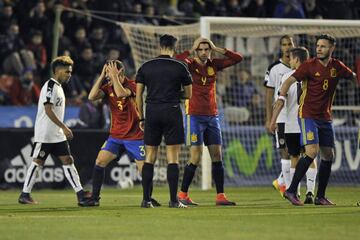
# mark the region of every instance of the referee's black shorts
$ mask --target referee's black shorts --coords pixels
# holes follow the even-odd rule
[[[185,139],[184,134],[183,118],[181,109],[180,104],[176,103],[171,104],[168,103],[164,104],[147,104],[146,109],[144,137],[144,141],[145,145],[155,146],[159,146],[161,142],[163,135],[164,137],[166,145],[172,145],[183,144]]]

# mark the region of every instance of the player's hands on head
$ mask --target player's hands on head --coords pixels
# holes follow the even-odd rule
[[[70,129],[66,126],[65,125],[62,129],[67,139],[68,140],[74,139],[73,138],[73,134],[71,130],[72,129]]]
[[[125,72],[123,68],[122,67],[119,71],[119,76],[118,74],[121,83],[123,83],[123,82],[125,78]]]
[[[206,38],[200,37],[195,40],[191,49],[190,52],[195,52],[196,50],[199,46],[201,42],[207,42],[208,40]]]
[[[112,61],[108,63],[108,72],[111,79],[111,80],[115,80],[118,75],[119,77],[119,73],[120,73],[122,69],[119,70],[117,67],[115,62],[113,61]]]
[[[209,39],[207,39],[208,44],[209,42],[210,47],[212,50],[216,50],[217,48],[213,42]]]

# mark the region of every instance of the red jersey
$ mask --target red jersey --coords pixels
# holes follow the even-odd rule
[[[138,140],[143,139],[143,131],[139,127],[139,117],[138,112],[136,107],[135,98],[136,86],[135,81],[126,78],[123,84],[123,87],[129,89],[132,93],[132,95],[128,97],[117,97],[112,84],[107,83],[100,88],[106,95],[106,100],[109,105],[111,113],[111,119],[110,136],[114,138],[125,140]]]
[[[243,58],[240,54],[229,50],[226,50],[225,56],[228,58],[216,58],[207,61],[205,65],[201,65],[197,63],[194,59],[187,57],[190,55],[189,51],[186,51],[181,54],[177,55],[176,58],[183,61],[187,64],[193,80],[192,89],[192,95],[191,99],[186,101],[186,114],[195,115],[202,115],[213,116],[218,114],[216,99],[216,80],[217,72],[223,69],[233,65],[241,61]]]
[[[292,75],[294,77],[299,81],[303,81],[302,94],[300,98],[299,111],[299,118],[309,118],[329,121],[332,119],[331,114],[331,108],[337,84],[340,78],[350,78],[353,76],[353,72],[339,60],[331,58],[327,66],[322,65],[317,58],[313,58],[304,62]]]

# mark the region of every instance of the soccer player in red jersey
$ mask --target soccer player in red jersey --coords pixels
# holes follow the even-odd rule
[[[203,142],[208,148],[212,162],[212,174],[216,187],[217,192],[216,205],[235,205],[235,203],[228,200],[224,193],[224,172],[221,149],[222,140],[216,100],[216,88],[217,72],[240,62],[243,58],[240,54],[223,48],[216,47],[211,40],[204,38],[198,38],[194,43],[190,50],[176,56],[176,58],[185,62],[188,67],[193,79],[193,93],[191,99],[186,101],[186,131],[186,143],[190,146],[191,158],[185,168],[181,189],[178,195],[179,201],[186,205],[198,205],[191,200],[188,194],[188,190],[194,176],[197,167],[201,160],[203,151]],[[222,54],[226,58],[210,58],[212,51]],[[193,53],[195,54],[195,59],[188,56]]]
[[[300,159],[296,167],[294,176],[290,186],[283,195],[294,205],[304,205],[296,196],[297,186],[316,156],[320,153],[321,160],[318,172],[319,179],[317,195],[314,201],[315,205],[336,205],[325,197],[325,192],[331,172],[331,167],[334,156],[334,133],[332,125],[331,108],[337,84],[339,79],[346,78],[344,79],[356,78],[355,73],[340,61],[331,57],[336,45],[336,39],[330,35],[324,34],[317,37],[316,52],[317,56],[306,61],[284,82],[277,101],[284,101],[289,88],[295,81],[303,81],[303,92],[300,98],[298,117],[301,133],[301,143],[305,148],[305,154]]]
[[[111,61],[104,65],[101,74],[93,86],[88,96],[89,100],[94,101],[100,99],[106,100],[109,105],[111,112],[111,122],[110,135],[103,145],[97,157],[93,172],[93,181],[92,198],[82,202],[81,206],[99,206],[100,192],[105,172],[105,168],[112,160],[116,159],[126,151],[135,161],[139,172],[141,172],[145,157],[145,151],[143,139],[144,134],[139,125],[139,117],[135,101],[136,85],[135,81],[127,79],[124,75],[124,66],[119,60]],[[160,206],[156,200],[152,199],[153,206]]]

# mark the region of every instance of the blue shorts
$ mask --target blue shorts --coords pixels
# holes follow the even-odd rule
[[[105,141],[105,142],[101,148],[101,150],[106,150],[118,156],[120,156],[126,151],[130,156],[132,158],[136,160],[144,160],[145,158],[145,152],[144,141],[142,140],[123,140],[110,137]]]
[[[204,143],[206,146],[211,145],[222,145],[222,137],[220,127],[220,122],[218,116],[203,116],[185,115],[185,138],[186,145],[201,145]]]
[[[334,141],[334,132],[331,121],[310,119],[308,118],[299,118],[298,121],[300,126],[301,132],[300,136],[301,141],[300,141],[302,146],[308,145],[311,144],[319,144],[319,146],[327,147],[331,147],[333,148],[335,146]]]

